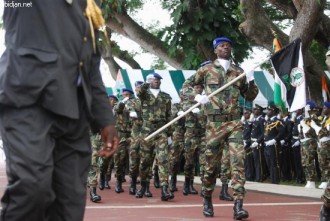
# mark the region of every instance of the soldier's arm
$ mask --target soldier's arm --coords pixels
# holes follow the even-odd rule
[[[205,76],[207,71],[206,67],[200,67],[202,68],[198,69],[196,73],[188,78],[183,84],[182,89],[183,93],[183,97],[184,105],[189,105],[189,102],[193,102],[195,97],[195,93],[194,88],[195,85],[200,85],[200,84],[204,85],[205,84],[204,79]],[[184,108],[185,110],[185,107]]]
[[[141,85],[141,89],[137,92],[137,95],[141,101],[146,100],[148,92],[148,90],[150,86],[150,84],[149,83],[145,83]]]

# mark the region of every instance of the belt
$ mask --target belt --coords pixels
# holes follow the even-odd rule
[[[311,139],[312,138],[303,138],[305,139],[301,139],[300,142],[303,143]]]
[[[299,136],[293,136],[293,140],[294,139],[298,140],[299,138]]]
[[[323,143],[326,142],[330,140],[330,137],[323,137],[319,140],[321,142],[319,143]]]
[[[224,122],[236,120],[240,119],[241,116],[238,114],[227,114],[223,115],[219,114],[211,114],[207,115],[207,117],[208,121],[215,122]]]
[[[165,122],[150,122],[144,121],[143,124],[145,127],[148,127],[152,129],[159,128],[165,125]]]
[[[255,141],[253,142],[257,141],[257,138],[251,138],[251,141]]]

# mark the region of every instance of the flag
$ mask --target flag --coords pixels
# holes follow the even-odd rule
[[[275,53],[279,51],[282,47],[280,41],[278,39],[276,34],[273,40],[273,49]]]
[[[321,77],[322,90],[322,94],[323,100],[324,102],[328,102],[330,97],[330,96],[326,80],[325,76],[325,72]]]
[[[274,69],[275,74],[274,93],[274,103],[285,113],[287,107],[290,113],[306,106],[306,86],[305,75],[303,65],[303,59],[301,49],[301,40],[298,38],[272,56],[271,57],[271,61]]]

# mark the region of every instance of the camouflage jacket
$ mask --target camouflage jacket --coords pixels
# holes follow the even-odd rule
[[[137,126],[138,127],[142,126],[141,108],[141,102],[139,98],[132,98],[134,99],[129,99],[126,104],[125,108],[126,108],[128,112],[136,112],[137,114],[137,118],[131,118],[131,119],[133,122],[133,127]]]
[[[122,102],[119,102],[116,106],[115,104],[114,110],[116,118],[116,127],[118,131],[118,132],[129,133],[131,130],[132,126],[132,122],[129,116],[129,111],[125,108],[126,104]]]
[[[242,69],[232,64],[226,73],[224,69],[220,64],[218,60],[215,60],[214,62],[199,68],[195,74],[189,78],[184,82],[183,87],[184,100],[189,99],[195,98],[193,86],[200,84],[204,85],[205,94],[208,95],[224,85],[238,76],[244,72]],[[250,101],[254,100],[258,93],[258,89],[254,83],[254,81],[247,83],[246,78],[247,77],[243,77],[230,86],[224,89],[224,90],[210,98],[210,102],[205,105],[205,114],[224,114],[240,115],[239,100],[239,95],[242,95],[246,100]]]
[[[326,116],[325,115],[321,123],[321,130],[319,131],[318,138],[321,139],[324,137],[330,137],[330,134],[328,128],[330,127],[328,126],[330,123],[330,117]]]

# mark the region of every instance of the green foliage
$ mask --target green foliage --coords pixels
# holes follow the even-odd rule
[[[150,68],[152,70],[166,70],[167,68],[167,66],[164,61],[160,59],[155,59],[157,60],[154,60]]]
[[[104,18],[107,19],[112,16],[111,15],[111,14],[116,13],[123,14],[128,12],[133,13],[142,8],[143,4],[143,1],[139,0],[128,0],[130,1],[124,0],[103,0],[101,6]]]
[[[314,58],[318,61],[319,61],[323,69],[323,70],[327,70],[327,67],[325,63],[326,56],[325,55],[327,51],[324,47],[314,40],[313,40],[310,46],[310,50],[313,55]]]

